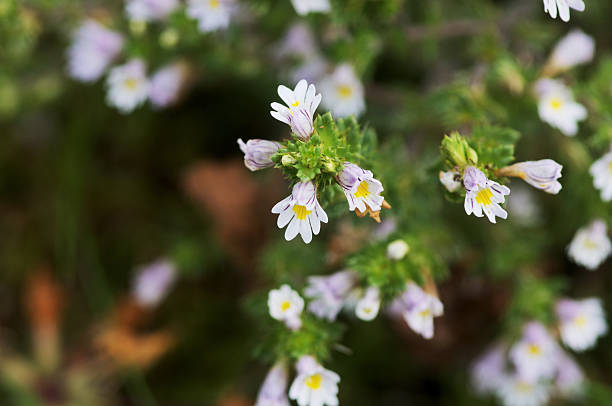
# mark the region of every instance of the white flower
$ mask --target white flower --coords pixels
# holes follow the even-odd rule
[[[365,170],[356,165],[349,162],[344,162],[344,169],[336,176],[336,180],[343,190],[348,202],[350,212],[356,209],[360,212],[365,212],[368,208],[372,211],[380,211],[384,198],[379,194],[384,190],[381,182],[375,179],[371,171]]]
[[[110,72],[107,79],[107,103],[118,108],[123,113],[128,113],[146,101],[149,95],[150,83],[146,75],[146,70],[144,62],[138,59],[133,59],[125,64],[114,68]]]
[[[584,106],[574,101],[573,96],[570,89],[565,86],[562,82],[551,79],[540,79],[536,85],[536,91],[539,97],[538,106],[538,110],[541,120],[560,130],[564,134],[568,136],[573,136],[577,134],[578,130],[578,122],[587,118],[587,111]]]
[[[245,166],[252,171],[256,171],[262,169],[274,166],[271,156],[281,148],[280,144],[276,142],[265,140],[256,139],[248,140],[246,144],[241,139],[237,139],[241,151],[245,154],[244,159]]]
[[[403,240],[399,239],[390,243],[387,247],[387,257],[393,260],[399,260],[403,259],[409,250],[409,245]]]
[[[275,364],[268,373],[259,391],[255,406],[290,406],[290,404],[286,392],[288,381],[288,372],[285,363],[281,361]]]
[[[315,186],[311,181],[298,183],[293,187],[292,194],[275,205],[272,209],[272,213],[279,214],[277,224],[279,228],[287,227],[285,234],[285,239],[289,241],[296,237],[299,232],[305,243],[309,243],[312,239],[312,234],[318,235],[320,228],[320,222],[327,223],[328,219],[327,215],[320,205],[317,200]]]
[[[478,217],[482,217],[484,213],[491,223],[496,223],[496,216],[506,220],[507,212],[499,205],[505,201],[505,196],[510,194],[509,188],[491,180],[487,179],[483,172],[474,167],[468,166],[465,170],[463,177],[463,181],[466,191],[464,206],[465,210],[468,215],[473,214]]]
[[[595,50],[595,43],[593,38],[582,31],[578,29],[574,29],[559,41],[555,47],[550,57],[545,70],[552,74],[567,70],[577,65],[589,62],[593,59]]]
[[[210,32],[226,28],[229,26],[231,15],[235,6],[235,0],[187,0],[187,15],[198,20],[198,26],[200,31],[205,32]]]
[[[532,186],[545,192],[552,194],[558,194],[563,186],[557,181],[561,176],[562,166],[553,160],[549,159],[542,159],[544,160],[519,162],[499,170],[499,174],[506,176],[519,177]]]
[[[612,245],[608,236],[606,223],[602,220],[596,220],[586,227],[580,228],[577,232],[568,248],[568,256],[578,264],[583,266],[590,270],[594,270],[609,256],[612,249]]]
[[[380,293],[378,288],[374,286],[369,286],[366,290],[365,294],[358,302],[356,306],[355,313],[358,318],[364,321],[370,321],[376,318],[378,314],[380,307]]]
[[[548,402],[550,395],[550,386],[544,383],[526,381],[519,376],[506,376],[503,381],[498,391],[498,395],[505,406],[540,406],[544,405]]]
[[[612,200],[612,151],[606,154],[598,160],[593,163],[589,171],[594,179],[594,185],[596,189],[600,190],[602,200],[607,201],[605,202]]]
[[[570,19],[570,9],[574,9],[578,11],[584,11],[585,7],[585,4],[583,0],[543,0],[544,4],[544,11],[550,15],[554,20],[557,16],[557,10],[560,17],[564,22],[568,22]]]
[[[293,91],[281,84],[278,88],[278,94],[282,100],[286,103],[286,106],[276,102],[271,103],[271,107],[274,111],[269,112],[274,118],[289,125],[294,134],[304,141],[309,139],[314,130],[313,123],[314,114],[321,101],[321,94],[316,94],[316,90],[313,84],[308,85],[307,80],[300,80]]]
[[[501,345],[497,345],[487,350],[484,354],[474,362],[471,371],[472,384],[479,393],[493,392],[503,384],[505,376],[505,355],[506,349]]]
[[[333,73],[323,78],[320,85],[323,96],[323,105],[329,109],[336,117],[344,117],[352,115],[359,116],[365,109],[364,91],[362,83],[356,75],[352,66],[348,64],[342,64],[337,67]]]
[[[591,298],[578,301],[566,299],[559,300],[556,305],[556,311],[560,324],[560,331],[561,339],[565,345],[575,351],[583,351],[594,346],[597,339],[606,333],[608,329],[603,309],[600,300],[596,298]]]
[[[560,350],[554,340],[543,325],[537,322],[530,322],[524,326],[522,339],[513,346],[510,350],[510,358],[513,362],[521,379],[530,382],[535,382],[540,379],[544,379],[551,378],[556,371],[555,360]]]
[[[443,305],[437,297],[427,293],[413,282],[408,282],[406,291],[402,295],[395,299],[391,306],[391,312],[401,314],[411,329],[422,336],[427,339],[433,338],[434,332],[434,327],[433,318],[443,314]]]
[[[304,307],[304,301],[302,297],[288,285],[284,284],[278,289],[270,291],[268,297],[268,307],[270,316],[275,319],[284,322],[291,329],[296,330],[301,327],[301,321],[300,316]]]
[[[308,278],[308,285],[304,292],[307,297],[314,299],[309,303],[308,310],[318,317],[334,321],[344,305],[347,298],[355,285],[357,276],[353,271],[345,270],[333,274],[329,276],[314,276]]]
[[[152,21],[159,21],[164,19],[173,11],[178,7],[178,0],[128,0],[126,4],[126,12],[130,20],[135,21],[147,22]]]
[[[149,97],[152,103],[155,107],[162,108],[167,107],[177,102],[186,79],[187,75],[187,67],[182,63],[178,62],[170,65],[165,66],[154,73],[151,79],[151,84]]]
[[[461,187],[460,176],[459,172],[453,170],[451,171],[445,171],[447,172],[441,171],[439,173],[439,179],[442,184],[448,191],[452,193],[457,191]]]
[[[78,80],[85,82],[91,82],[97,80],[104,72],[108,66],[120,52],[123,46],[123,39],[121,35],[113,31],[107,29],[94,20],[89,19],[84,22],[75,33],[73,37],[73,42],[68,50],[69,64],[68,68],[70,76]]]
[[[299,15],[305,15],[312,12],[321,12],[325,13],[330,11],[331,7],[329,1],[330,0],[291,0],[292,3],[296,11]]]
[[[555,383],[558,391],[565,397],[576,397],[582,394],[583,390],[584,376],[583,372],[577,363],[564,352],[561,351],[560,355],[558,356],[557,367],[558,372]]]
[[[313,360],[306,363],[301,360],[298,363],[298,374],[292,384],[289,391],[289,397],[297,402],[299,406],[338,406],[338,384],[341,378],[334,372],[326,369]]]
[[[151,307],[160,303],[174,283],[176,278],[176,269],[173,263],[168,260],[163,259],[138,269],[133,284],[133,295],[137,302],[144,306]]]

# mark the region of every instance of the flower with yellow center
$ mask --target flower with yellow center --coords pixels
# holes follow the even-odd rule
[[[530,322],[525,325],[522,338],[510,350],[509,354],[512,361],[522,379],[528,382],[534,382],[540,379],[547,379],[552,377],[556,373],[555,360],[560,350],[553,338],[549,333],[545,326],[537,322]]]
[[[107,79],[107,100],[108,104],[115,106],[123,113],[129,113],[148,99],[150,90],[150,82],[146,75],[146,68],[144,62],[138,59],[134,59],[121,66],[116,67],[111,70]]]
[[[289,397],[297,402],[298,406],[338,406],[338,385],[340,378],[337,374],[332,371],[326,369],[310,356],[304,356],[297,362],[297,375],[290,388],[289,393]]]
[[[609,256],[612,251],[612,244],[608,236],[606,223],[602,220],[595,220],[589,225],[578,230],[569,246],[567,251],[568,255],[573,261],[589,270],[596,270],[602,262]]]
[[[510,194],[509,188],[491,180],[487,179],[483,172],[474,167],[470,166],[465,169],[463,177],[463,181],[466,191],[464,206],[465,210],[468,215],[473,214],[478,217],[483,217],[483,212],[491,223],[496,223],[495,217],[499,217],[505,219],[507,218],[507,212],[499,205],[505,201],[505,196]]]
[[[571,90],[558,80],[548,79],[540,79],[536,85],[536,91],[538,95],[538,112],[541,120],[560,130],[564,134],[568,136],[574,136],[578,131],[578,122],[587,118],[587,111],[585,107],[574,100]]]
[[[341,64],[333,72],[322,79],[320,85],[323,96],[323,100],[324,106],[330,110],[334,116],[341,117],[346,117],[352,115],[357,116],[361,114],[365,109],[364,91],[363,86],[352,66],[348,64]]]
[[[418,285],[413,282],[409,282],[404,293],[394,300],[391,306],[391,312],[402,316],[410,328],[424,338],[429,339],[433,338],[434,334],[434,324],[433,319],[443,314],[444,308],[442,303],[437,296],[426,292]]]
[[[144,22],[155,21],[161,21],[165,19],[177,8],[179,4],[178,0],[128,0],[126,3],[126,12],[130,21]]]
[[[198,20],[198,27],[201,32],[210,32],[225,28],[229,25],[231,15],[236,5],[234,0],[187,0],[187,15],[190,17]]]
[[[576,351],[583,351],[594,346],[598,338],[607,332],[607,325],[604,312],[600,300],[596,298],[589,298],[582,300],[578,300],[562,299],[558,301],[555,308],[557,316],[559,320],[559,327],[561,339],[566,346]]]
[[[278,94],[286,105],[275,102],[271,104],[273,111],[270,112],[274,118],[289,125],[293,133],[299,138],[303,140],[308,140],[315,129],[313,125],[314,114],[321,101],[321,94],[316,94],[316,90],[313,84],[308,85],[307,80],[300,80],[293,91],[282,85],[278,87]]]
[[[344,162],[344,169],[337,175],[336,179],[338,183],[342,188],[349,204],[349,210],[353,211],[356,209],[361,212],[365,212],[366,210],[377,211],[381,210],[384,199],[380,194],[384,189],[380,181],[375,179],[371,171],[365,170],[355,164],[348,162]]]
[[[593,178],[594,187],[599,190],[602,200],[607,202],[612,200],[612,152],[608,152],[592,164],[589,171]]]
[[[291,329],[297,329],[301,326],[300,317],[304,307],[304,301],[302,297],[288,285],[284,284],[279,289],[271,290],[268,295],[268,308],[271,317],[277,320],[282,321]]]

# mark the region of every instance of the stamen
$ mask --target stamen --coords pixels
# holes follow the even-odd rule
[[[294,205],[293,210],[299,220],[304,220],[312,211],[306,209],[306,207],[301,205]]]

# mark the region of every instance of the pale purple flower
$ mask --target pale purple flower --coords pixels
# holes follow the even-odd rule
[[[307,297],[312,298],[308,306],[308,310],[320,318],[324,318],[330,321],[334,321],[344,305],[347,298],[356,284],[357,275],[352,270],[345,270],[333,274],[329,276],[313,276],[308,278],[308,285],[304,292]]]
[[[231,16],[237,6],[235,0],[187,0],[187,7],[186,11],[188,16],[198,20],[198,27],[201,32],[210,32],[227,28],[230,23]]]
[[[496,223],[495,217],[499,217],[503,219],[507,219],[507,212],[499,205],[505,201],[505,196],[510,194],[509,188],[491,180],[487,179],[484,173],[475,167],[469,166],[464,170],[463,181],[466,190],[466,194],[464,204],[464,209],[468,215],[473,214],[478,217],[482,217],[484,213],[491,223]]]
[[[252,171],[256,171],[262,169],[274,166],[271,156],[281,148],[280,144],[276,142],[266,140],[256,139],[249,140],[245,143],[240,139],[238,139],[238,143],[241,150],[245,155],[244,158],[245,166]]]
[[[547,193],[556,194],[561,190],[562,186],[557,180],[561,177],[562,166],[553,160],[549,159],[542,159],[544,160],[519,162],[507,167],[500,169],[500,175],[507,176],[519,177],[532,186],[542,190]]]
[[[502,386],[505,375],[506,355],[506,347],[500,344],[497,344],[490,348],[472,364],[471,375],[472,384],[478,393],[484,393],[493,392]]]
[[[106,28],[96,21],[89,18],[78,28],[73,37],[73,41],[68,51],[68,55],[69,63],[68,68],[70,76],[78,80],[85,82],[92,82],[100,78],[106,69],[122,50],[124,40],[120,34]]]
[[[554,72],[564,71],[577,65],[589,62],[593,59],[595,51],[595,42],[593,38],[579,29],[574,29],[565,36],[557,43],[551,55],[547,68]]]
[[[555,360],[559,353],[560,349],[544,325],[538,322],[530,322],[524,326],[522,339],[510,349],[510,358],[514,364],[518,373],[523,380],[530,382],[535,382],[541,379],[547,379],[553,377],[556,370],[556,365]]]
[[[315,85],[311,84],[309,86],[306,80],[300,80],[293,91],[281,84],[278,88],[278,94],[286,106],[276,102],[271,103],[272,111],[269,113],[276,119],[289,125],[293,133],[299,138],[305,141],[309,139],[314,130],[313,123],[314,114],[321,101],[321,95],[316,93]]]
[[[146,22],[153,21],[160,21],[165,19],[177,8],[179,4],[178,0],[128,0],[126,4],[126,12],[130,20]]]
[[[295,56],[305,58],[313,56],[318,52],[314,36],[311,30],[307,24],[300,22],[292,25],[287,32],[275,51],[276,57],[283,58],[290,56],[295,57]]]
[[[150,83],[146,75],[146,68],[144,62],[139,59],[133,59],[125,64],[112,69],[107,78],[107,103],[119,109],[121,113],[128,113],[145,102],[149,95]]]
[[[158,305],[163,300],[174,283],[176,279],[176,269],[173,263],[166,259],[162,259],[151,264],[142,267],[138,269],[133,282],[133,295],[137,302],[144,306],[151,307]]]
[[[349,210],[353,211],[356,209],[361,212],[365,212],[368,208],[372,211],[380,211],[384,198],[380,194],[384,189],[380,181],[376,180],[371,171],[363,169],[357,165],[349,162],[344,162],[344,168],[336,177],[337,182],[341,186],[349,204]]]
[[[556,312],[560,325],[559,327],[561,338],[564,344],[575,351],[583,351],[594,346],[598,338],[606,333],[608,329],[605,316],[601,302],[598,298],[590,298],[581,300],[560,299],[556,304]]]
[[[187,68],[183,63],[177,62],[163,67],[154,73],[151,79],[150,93],[149,96],[151,102],[155,107],[160,108],[167,107],[176,103],[184,86],[187,75]]]
[[[437,297],[427,293],[420,287],[413,282],[409,282],[405,291],[392,302],[390,309],[392,313],[401,315],[411,329],[422,336],[427,339],[433,338],[434,332],[434,327],[433,318],[443,315],[443,305]]]
[[[397,227],[397,220],[393,217],[387,217],[381,224],[377,224],[372,234],[373,239],[379,241],[387,239],[388,237],[396,231]]]
[[[584,373],[578,364],[565,352],[561,351],[557,357],[557,374],[555,384],[561,394],[566,397],[575,397],[580,395],[583,391]]]
[[[268,373],[259,391],[255,406],[290,406],[290,404],[287,396],[288,374],[287,367],[284,362],[280,361],[273,366]]]

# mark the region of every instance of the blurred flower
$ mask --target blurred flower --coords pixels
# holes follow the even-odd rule
[[[268,297],[268,307],[270,316],[275,319],[284,322],[290,329],[295,330],[299,329],[301,326],[300,316],[304,307],[304,301],[302,297],[288,285],[284,284],[278,289],[270,291]]]
[[[471,377],[474,388],[480,393],[493,392],[503,384],[505,377],[505,354],[506,350],[503,346],[498,344],[489,349],[479,358],[475,361],[471,369]]]
[[[210,32],[225,28],[229,25],[231,14],[235,5],[235,0],[187,0],[187,15],[198,20],[198,26],[201,32]]]
[[[178,100],[187,78],[188,74],[188,68],[184,63],[176,62],[165,66],[156,71],[151,78],[151,82],[149,98],[155,107],[162,108],[175,104]]]
[[[545,192],[552,194],[558,194],[563,186],[557,181],[561,176],[562,166],[553,160],[549,159],[542,159],[544,160],[519,162],[503,168],[498,171],[499,176],[519,177],[532,186]]]
[[[363,86],[356,74],[352,66],[348,64],[343,64],[336,67],[335,71],[321,80],[321,91],[323,95],[323,105],[329,109],[335,117],[344,117],[352,115],[359,116],[365,109],[364,91]]]
[[[125,64],[114,68],[110,72],[107,79],[107,103],[118,108],[122,114],[128,113],[146,101],[149,95],[150,83],[146,75],[146,70],[144,62],[139,59],[133,59]]]
[[[346,299],[355,285],[357,275],[352,270],[345,270],[333,274],[329,276],[313,276],[308,278],[308,285],[304,292],[306,296],[312,299],[308,307],[309,311],[321,318],[325,318],[333,322],[342,308]]]
[[[68,50],[69,65],[68,68],[70,76],[78,80],[85,82],[91,82],[97,80],[104,72],[108,66],[120,52],[123,46],[123,39],[121,35],[104,27],[94,20],[88,19],[82,24],[74,34],[72,43]]]
[[[544,11],[550,15],[554,20],[557,16],[557,10],[560,17],[564,22],[568,22],[570,19],[570,9],[574,9],[578,11],[584,11],[585,5],[583,0],[543,0],[544,4]]]
[[[578,230],[568,248],[568,256],[578,264],[583,266],[590,270],[594,270],[609,256],[612,249],[612,245],[607,234],[607,224],[602,220],[594,220],[591,224]]]
[[[299,15],[304,15],[313,12],[329,12],[331,8],[329,0],[291,0],[292,3],[296,11]]]
[[[133,295],[138,303],[146,307],[152,307],[157,305],[163,300],[174,283],[176,279],[176,269],[173,263],[166,259],[163,259],[138,269],[133,284]]]
[[[298,368],[298,374],[292,384],[289,391],[289,397],[297,402],[299,406],[324,406],[322,405],[334,406],[338,405],[338,385],[340,378],[336,373],[326,369],[311,358],[313,357],[305,356],[311,359],[308,363],[297,361],[302,366]]]
[[[514,220],[524,226],[532,226],[538,223],[541,215],[541,211],[534,197],[532,189],[529,189],[524,186],[518,185],[512,189],[512,199],[508,199],[508,210]]]
[[[126,12],[130,20],[147,22],[152,21],[157,21],[165,19],[168,15],[178,7],[178,0],[128,0],[126,6]]]
[[[587,111],[584,106],[574,101],[573,96],[570,89],[565,86],[561,81],[550,79],[540,79],[536,85],[536,91],[539,97],[538,110],[541,120],[560,130],[564,134],[568,136],[575,136],[578,131],[578,122],[587,118]]]
[[[318,53],[318,51],[313,33],[307,24],[300,22],[292,25],[276,48],[275,54],[278,58],[293,57],[308,58]]]
[[[290,70],[289,75],[293,81],[297,81],[303,79],[307,80],[309,82],[318,82],[328,69],[328,61],[323,56],[317,55],[306,57],[292,69]]]
[[[274,164],[271,159],[271,156],[279,150],[281,146],[279,143],[266,140],[256,139],[248,140],[246,144],[240,139],[237,140],[241,151],[245,154],[244,159],[245,166],[252,171],[256,171],[262,169],[274,166]]]
[[[442,184],[448,191],[452,193],[457,191],[461,186],[460,173],[454,170],[450,171],[445,171],[447,172],[441,171],[439,173],[439,179]]]
[[[272,209],[272,213],[279,214],[277,222],[277,227],[282,228],[287,227],[285,234],[285,239],[289,241],[296,237],[299,232],[305,243],[309,243],[312,239],[312,234],[318,235],[320,228],[320,222],[327,223],[328,219],[327,215],[318,202],[314,183],[309,182],[299,182],[293,187],[292,194],[275,205]]]
[[[348,202],[350,211],[358,210],[364,213],[368,208],[373,211],[380,211],[384,198],[379,194],[384,190],[381,182],[375,179],[371,171],[365,170],[358,166],[349,162],[344,162],[344,168],[336,177],[337,182],[342,188]]]
[[[373,239],[379,241],[387,239],[390,235],[396,231],[397,227],[397,221],[394,217],[389,217],[383,222],[377,225],[372,234]]]
[[[574,29],[561,39],[555,47],[544,70],[545,74],[552,75],[565,71],[577,65],[589,62],[593,59],[595,50],[595,42],[593,38],[582,31],[578,29]]]
[[[271,106],[274,111],[269,112],[274,118],[289,125],[293,133],[299,138],[305,141],[309,139],[314,130],[313,123],[314,114],[321,101],[321,94],[316,94],[316,90],[313,84],[308,85],[306,80],[300,80],[293,91],[281,84],[278,88],[278,94],[288,107],[276,102],[271,103]]]
[[[380,307],[380,292],[378,288],[374,286],[371,286],[366,289],[364,296],[358,301],[355,309],[355,313],[358,318],[365,321],[370,321],[376,318],[378,314]]]
[[[287,367],[284,362],[280,361],[273,366],[268,373],[259,391],[255,406],[290,406],[286,391],[287,390],[288,376]]]
[[[554,375],[556,369],[555,362],[559,349],[554,340],[543,325],[537,322],[530,322],[525,325],[523,329],[523,335],[520,341],[515,344],[510,350],[509,355],[514,364],[521,379],[530,382],[535,382],[543,378],[545,379],[550,378]]]
[[[559,300],[556,305],[556,313],[560,323],[560,333],[562,342],[574,351],[583,351],[594,346],[597,339],[607,332],[607,324],[601,302],[598,298],[591,298],[578,301],[566,299]]]
[[[410,328],[417,333],[427,339],[433,338],[434,332],[434,327],[433,318],[443,315],[443,305],[437,297],[427,293],[420,287],[413,282],[409,282],[405,291],[399,297],[395,299],[391,305],[391,311],[397,314],[401,314]]]
[[[563,351],[561,351],[557,358],[557,375],[555,383],[558,391],[565,397],[574,397],[581,394],[583,390],[584,379],[584,375],[579,365]]]
[[[388,244],[387,249],[387,257],[393,260],[399,260],[403,259],[409,250],[409,246],[404,240],[398,239]]]
[[[478,217],[482,217],[484,213],[491,223],[496,223],[495,216],[499,217],[503,219],[507,219],[507,212],[499,205],[505,201],[505,196],[510,194],[509,188],[491,180],[487,179],[484,173],[475,167],[469,166],[464,170],[463,181],[466,191],[464,206],[467,215],[473,214]]]
[[[505,377],[501,386],[499,387],[498,394],[500,398],[505,406],[539,406],[544,405],[548,402],[550,395],[550,388],[548,384],[537,382],[530,382],[526,381],[517,375],[511,375]]]
[[[607,202],[612,200],[612,151],[606,154],[592,164],[589,170],[594,179],[594,187],[600,191],[602,200]]]

